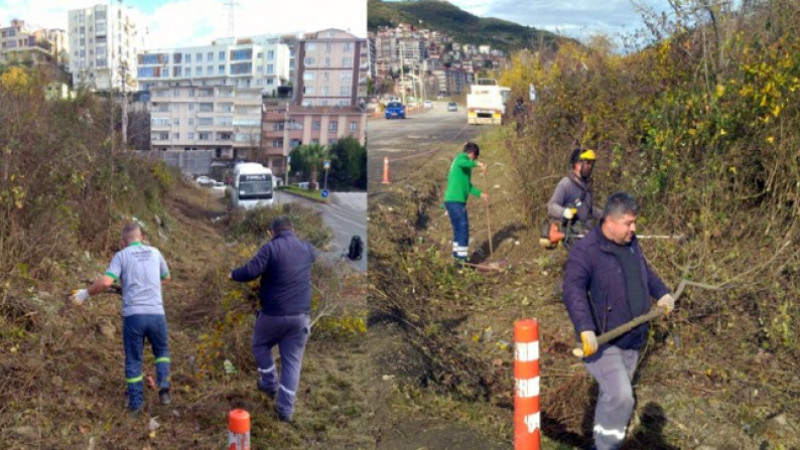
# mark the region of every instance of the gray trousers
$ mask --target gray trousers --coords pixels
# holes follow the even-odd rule
[[[587,369],[597,382],[599,386],[599,392],[595,412],[593,434],[596,450],[619,449],[625,438],[626,428],[634,409],[634,402],[632,380],[639,354],[638,350],[624,350],[613,346],[604,349],[599,358],[591,362],[586,362]]]
[[[309,315],[283,316],[270,316],[259,312],[255,325],[252,348],[260,377],[259,385],[264,389],[272,393],[276,393],[276,409],[280,418],[291,418],[294,411],[294,405],[297,388],[299,384],[300,375],[305,346],[309,337]],[[277,374],[275,362],[272,353],[272,347],[278,346],[281,362],[281,375],[279,380]]]

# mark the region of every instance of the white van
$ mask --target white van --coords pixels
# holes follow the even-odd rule
[[[258,163],[249,163],[236,163],[233,172],[233,178],[232,193],[231,197],[233,206],[248,209],[265,206],[272,206],[274,194],[274,180],[271,170]]]

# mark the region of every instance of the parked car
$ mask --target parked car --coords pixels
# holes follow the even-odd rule
[[[428,100],[425,100],[423,106],[425,107],[423,108],[429,109],[433,108],[433,106],[432,101]]]
[[[447,106],[447,110],[450,112],[454,112],[458,111],[458,106],[456,102],[449,102]]]
[[[213,185],[216,181],[214,179],[204,175],[196,178],[195,181],[198,185],[205,187],[209,187]]]
[[[386,107],[385,112],[385,119],[397,118],[406,119],[405,107],[402,103],[398,102],[389,102]]]

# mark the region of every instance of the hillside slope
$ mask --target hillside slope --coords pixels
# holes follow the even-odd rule
[[[422,28],[426,28],[452,36],[458,42],[473,44],[489,44],[494,48],[510,51],[526,48],[556,48],[564,42],[572,40],[546,31],[495,18],[482,18],[466,12],[446,1],[428,0],[389,2],[378,0],[368,0],[368,29],[373,32],[380,26],[396,26],[401,22]]]

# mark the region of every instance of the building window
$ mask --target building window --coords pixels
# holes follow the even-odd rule
[[[180,138],[180,133],[172,133],[172,139],[175,140],[179,140]]]
[[[185,75],[186,77],[190,77],[192,75],[192,71],[190,67],[187,67],[185,70]]]
[[[191,54],[184,54],[184,61],[187,63],[191,63]],[[189,70],[188,68],[187,70]]]
[[[210,65],[206,67],[206,73],[209,75],[213,75],[213,66]]]
[[[337,139],[333,138],[334,139],[329,139],[329,141],[328,141],[330,146],[337,145],[335,144],[339,141]]]
[[[218,68],[218,74],[222,75],[225,74],[225,65],[219,65]]]
[[[283,140],[281,139],[274,139],[272,143],[273,148],[282,148],[283,146]]]
[[[210,140],[211,138],[211,133],[206,132],[202,132],[200,133],[199,134],[199,140]]]
[[[218,60],[221,61],[225,61],[225,53],[224,51],[220,51],[218,54]]]
[[[241,49],[239,50],[235,50],[231,51],[231,60],[251,60],[252,58],[252,49]]]
[[[190,140],[194,140],[194,133],[192,132],[188,132],[187,135],[187,139]]]
[[[330,67],[331,65],[331,59],[330,57],[326,57],[324,60],[324,67]]]
[[[348,67],[348,68],[353,66],[353,58],[351,57],[345,57],[343,58],[342,59],[342,66],[344,67]]]
[[[192,111],[195,110],[195,103],[192,102],[187,104],[187,109],[188,111]]]
[[[273,74],[274,72],[274,68],[273,64],[268,64],[266,73],[269,74]]]
[[[269,60],[273,60],[274,58],[274,51],[271,50],[267,52],[267,59]]]
[[[207,61],[212,62],[213,60],[213,52],[208,52],[207,55]]]
[[[315,79],[315,75],[314,72],[304,72],[303,76],[303,80],[306,81],[311,81]]]
[[[187,120],[187,124],[191,126],[193,126],[195,123],[195,119],[193,118],[188,118]]]
[[[331,131],[337,131],[338,129],[338,122],[331,122],[330,121],[328,130]]]
[[[201,70],[204,68],[200,67],[196,67],[196,73],[198,76],[202,75],[203,71]]]
[[[315,130],[320,130],[321,128],[321,122],[317,121],[316,121],[312,123],[312,129]]]
[[[343,86],[340,86],[340,96],[350,96],[351,94],[351,86],[347,85]]]
[[[308,67],[312,67],[316,65],[316,62],[314,57],[306,57],[304,60],[304,65]]]
[[[196,62],[202,62],[202,53],[196,53],[195,58],[196,58]]]
[[[316,50],[316,44],[314,43],[307,43],[306,46],[306,50],[308,51],[312,51]]]
[[[178,118],[173,118],[173,125],[178,126],[180,125],[180,119]]]
[[[357,131],[358,129],[358,123],[355,121],[351,121],[350,124],[350,131]]]
[[[309,95],[313,95],[315,92],[314,86],[304,86],[304,94]]]
[[[231,75],[238,74],[252,74],[252,63],[248,62],[242,63],[230,64],[230,71]]]

